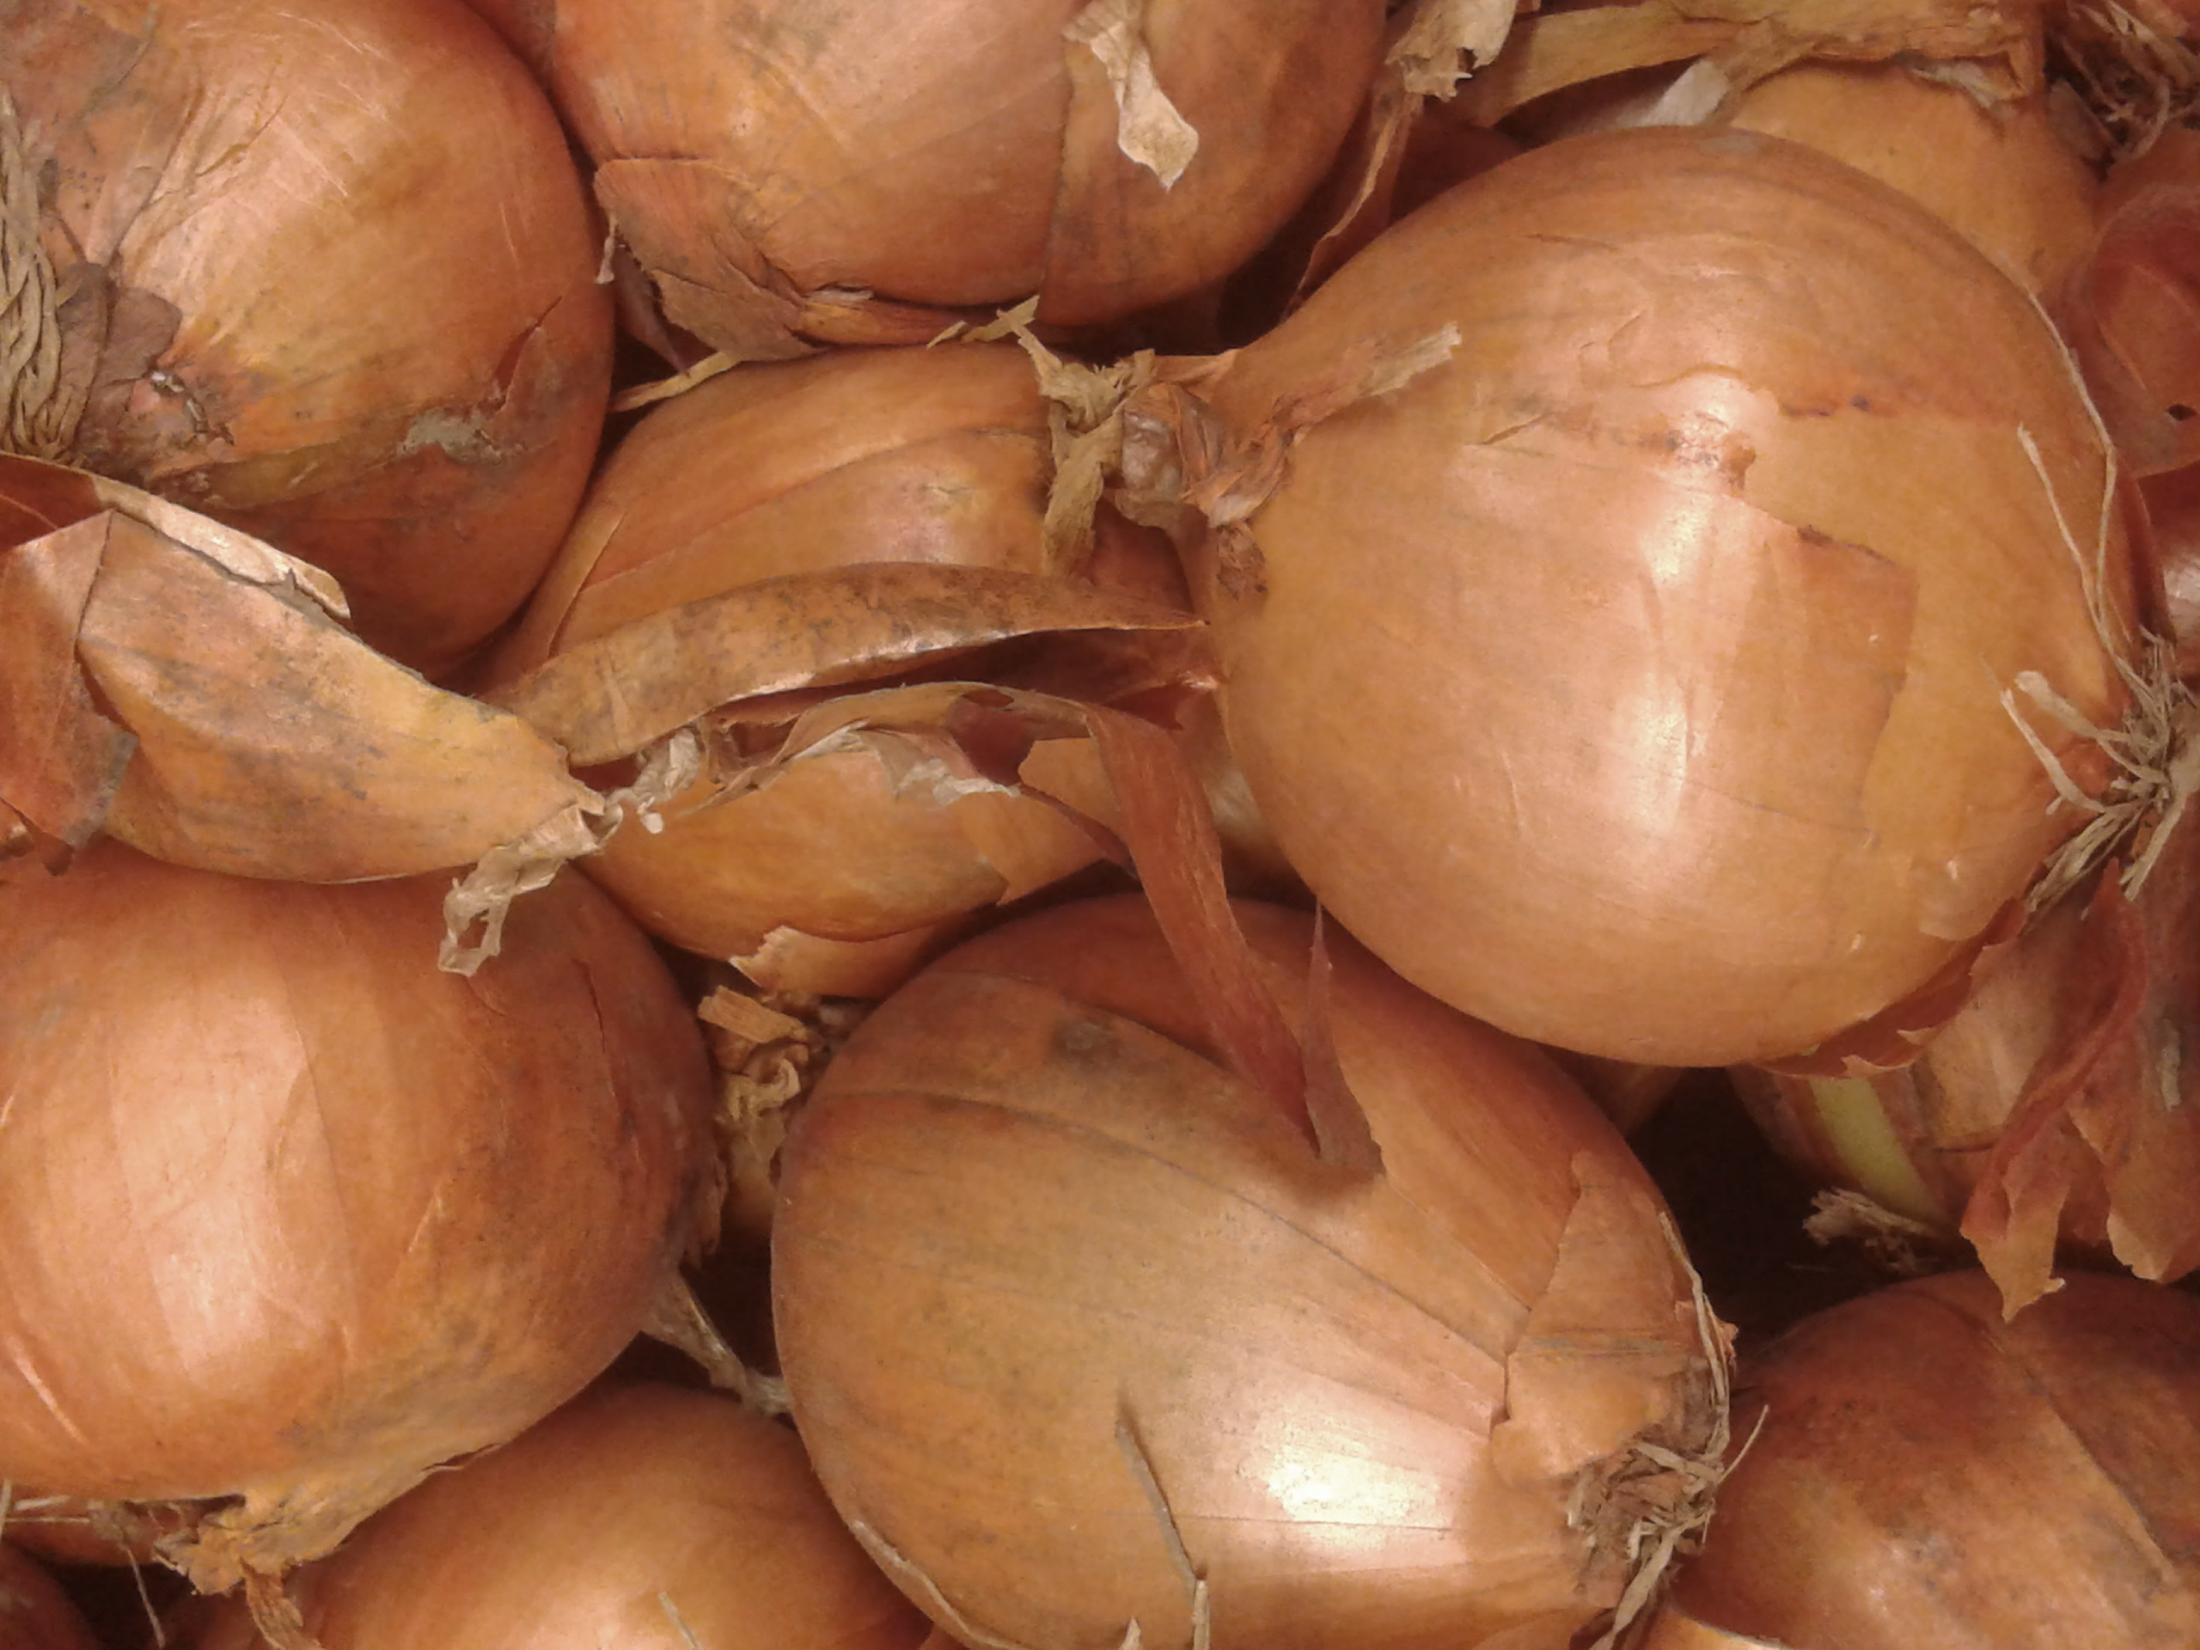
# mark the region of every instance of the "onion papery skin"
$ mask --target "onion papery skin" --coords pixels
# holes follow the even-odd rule
[[[638,618],[767,579],[877,562],[925,562],[1045,573],[1042,523],[1053,466],[1044,408],[1028,360],[1012,344],[862,351],[744,367],[711,380],[647,414],[606,461],[559,560],[499,661],[507,677]],[[662,832],[624,831],[583,865],[652,932],[692,952],[734,961],[771,988],[839,995],[880,995],[915,967],[945,928],[1081,870],[1100,856],[1092,836],[1045,803],[991,791],[941,803],[922,790],[900,791],[875,756],[860,748],[805,760],[746,796],[706,807],[707,778],[665,810]],[[1104,510],[1088,572],[1094,582],[1183,609],[1189,598],[1165,540]],[[1113,807],[1098,761],[1085,741],[1055,740],[1035,752],[1030,777],[1102,817]],[[1197,753],[1219,776],[1227,754],[1217,731]],[[1257,844],[1258,820],[1237,809],[1240,837]]]
[[[2029,431],[2067,517],[2090,533],[2099,512],[2104,457],[2055,337],[2029,299],[1952,231],[1896,192],[1800,146],[1752,134],[1671,128],[1573,138],[1509,161],[1397,224],[1203,393],[1237,445],[1261,453],[1271,417],[1377,349],[1404,349],[1457,327],[1454,353],[1399,388],[1296,433],[1275,488],[1249,517],[1250,561],[1213,536],[1195,557],[1195,596],[1217,632],[1228,737],[1263,813],[1314,894],[1352,933],[1426,991],[1517,1034],[1593,1055],[1683,1067],[1806,1050],[1914,993],[1976,941],[2071,827],[2000,696],[2031,669],[2101,726],[2126,710],[2045,487],[2018,435]],[[2142,594],[2117,514],[2105,550],[2108,609],[2127,612]],[[2102,777],[2051,722],[2040,733],[2082,784]]]
[[[298,1574],[290,1584],[308,1631],[324,1650],[690,1650],[779,1650],[786,1646],[831,1646],[835,1650],[917,1650],[928,1625],[888,1584],[834,1516],[792,1432],[721,1397],[658,1385],[591,1392],[505,1449],[431,1480],[365,1525],[341,1553]],[[225,1600],[181,1640],[182,1650],[261,1650],[242,1604]]]
[[[309,888],[181,870],[101,842],[58,878],[18,874],[0,886],[0,916],[11,939],[0,961],[0,1090],[12,1098],[0,1167],[0,1478],[63,1495],[144,1503],[242,1499],[199,1525],[193,1578],[213,1587],[315,1556],[439,1462],[510,1438],[580,1390],[632,1339],[683,1252],[716,1221],[708,1067],[691,1014],[642,936],[586,881],[565,878],[514,913],[500,958],[469,980],[436,969],[444,878]]]
[[[2189,680],[2200,673],[2200,463],[2150,478],[2142,485],[2167,592],[2169,616],[2178,646],[2178,673]]]
[[[440,672],[510,616],[542,573],[580,497],[600,434],[611,365],[611,301],[594,280],[602,246],[572,154],[541,89],[480,21],[447,0],[337,0],[305,10],[261,0],[37,0],[12,12],[1,80],[22,118],[27,165],[51,182],[40,233],[63,294],[63,371],[97,383],[58,457],[175,498],[326,568],[343,582],[364,636],[409,665]]]
[[[1191,1586],[1133,1457],[1142,1458],[1211,1600],[1216,1646],[1558,1646],[1617,1597],[1621,1575],[1587,1562],[1587,1531],[1566,1527],[1567,1495],[1643,1430],[1700,1451],[1710,1402],[1690,1286],[1646,1177],[1608,1124],[1538,1052],[1441,1009],[1347,942],[1334,942],[1330,1016],[1342,1065],[1388,1162],[1375,1179],[1320,1163],[1300,1132],[1223,1068],[1148,910],[1135,897],[1066,906],[1002,927],[950,953],[882,1005],[839,1052],[792,1131],[772,1240],[776,1337],[797,1423],[830,1495],[912,1597],[958,1640],[1056,1650],[1118,1642],[1134,1618],[1149,1646],[1187,1641]],[[1303,1006],[1313,920],[1275,907],[1239,904],[1237,915],[1279,1000]]]
[[[557,7],[551,85],[596,167],[596,195],[658,290],[668,318],[716,347],[751,354],[776,347],[756,329],[760,296],[860,292],[911,306],[1001,306],[1038,295],[1040,320],[1073,325],[1107,321],[1213,285],[1253,254],[1313,189],[1342,143],[1376,67],[1384,13],[1380,0],[1279,0],[1256,11],[1215,0],[1147,0],[1136,6],[1157,87],[1198,135],[1198,147],[1172,188],[1118,149],[1118,107],[1098,57],[1065,38],[1082,0],[964,0],[914,7],[887,0],[843,0],[791,10],[759,0],[657,0],[614,8],[566,2]]]
[[[1705,1549],[1681,1574],[1670,1607],[1676,1615],[1796,1650],[2182,1650],[2200,1638],[2200,1300],[2127,1280],[2081,1274],[2009,1325],[1984,1274],[1963,1272],[1892,1287],[1809,1319],[1753,1359],[1745,1357],[1736,1399],[1736,1438],[1763,1426],[1726,1481]]]
[[[57,1583],[30,1558],[8,1544],[0,1544],[0,1643],[12,1650],[100,1650],[91,1630]]]

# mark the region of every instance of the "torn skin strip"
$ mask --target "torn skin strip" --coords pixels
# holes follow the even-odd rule
[[[73,850],[84,846],[105,822],[138,745],[135,735],[106,717],[93,699],[78,658],[78,642],[97,576],[106,553],[114,518],[100,515],[0,553],[0,679],[0,799],[29,826]]]
[[[1174,188],[1196,155],[1200,137],[1159,86],[1143,27],[1146,0],[1092,0],[1065,28],[1064,39],[1089,51],[1098,59],[1108,78],[1118,110],[1118,145],[1124,156],[1153,175],[1165,191]]]

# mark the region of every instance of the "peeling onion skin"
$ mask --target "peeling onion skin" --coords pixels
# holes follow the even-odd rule
[[[2126,707],[2018,426],[2035,436],[2066,513],[2091,539],[2104,458],[2054,337],[2028,298],[1950,230],[1892,190],[1794,144],[1737,132],[1666,128],[1581,137],[1528,153],[1443,196],[1386,233],[1203,394],[1241,439],[1361,342],[1402,348],[1456,324],[1464,341],[1444,365],[1301,433],[1275,491],[1248,521],[1266,591],[1226,579],[1210,544],[1193,552],[1195,597],[1218,633],[1228,736],[1264,815],[1317,898],[1356,936],[1422,988],[1517,1035],[1595,1055],[1676,1067],[1775,1057],[1810,1048],[1917,991],[1986,929],[2073,825],[1999,697],[2034,669],[2099,725],[2116,725]],[[2118,516],[2111,522],[2108,604],[2128,614],[2144,591]],[[2069,735],[2040,726],[2082,784],[2102,781]]]
[[[0,1644],[11,1650],[100,1650],[89,1627],[57,1583],[35,1561],[8,1544],[0,1543]]]
[[[808,0],[796,7],[765,0],[564,0],[556,6],[551,78],[558,102],[597,165],[596,195],[657,285],[669,318],[720,349],[742,346],[740,311],[758,284],[805,292],[852,287],[914,305],[998,306],[1039,294],[1042,321],[1102,323],[1216,283],[1252,255],[1312,190],[1342,143],[1375,69],[1383,25],[1382,0],[1276,0],[1255,9],[1221,0],[1145,0],[1145,31],[1158,86],[1199,135],[1199,148],[1172,189],[1119,152],[1116,102],[1096,57],[1063,37],[1083,0]]]
[[[240,1497],[241,1560],[269,1570],[325,1552],[353,1522],[443,1460],[508,1439],[572,1396],[636,1334],[657,1290],[716,1215],[707,1064],[691,1014],[643,937],[583,880],[567,878],[515,910],[502,955],[470,981],[435,968],[444,878],[309,888],[180,870],[100,842],[59,878],[17,874],[1,884],[0,1091],[11,1098],[0,1167],[0,1477],[62,1495],[143,1502]]]
[[[790,1431],[717,1396],[658,1385],[590,1393],[504,1449],[429,1481],[365,1525],[339,1554],[298,1574],[290,1584],[309,1632],[324,1650],[508,1650],[782,1650],[792,1646],[830,1646],[832,1650],[917,1650],[930,1625],[896,1593],[839,1523]],[[185,1626],[178,1650],[263,1650],[241,1600],[196,1606],[201,1619]]]
[[[1149,1645],[1182,1645],[1189,1630],[1188,1585],[1118,1432],[1131,1429],[1211,1596],[1216,1647],[1557,1646],[1618,1596],[1619,1576],[1584,1566],[1586,1535],[1564,1524],[1575,1469],[1700,1399],[1697,1324],[1649,1182],[1612,1128],[1540,1053],[1440,1008],[1344,940],[1333,941],[1332,1017],[1342,1062],[1388,1158],[1387,1177],[1370,1181],[1317,1163],[1301,1135],[1223,1070],[1148,910],[1132,897],[1075,904],[999,928],[947,955],[878,1009],[835,1057],[787,1146],[771,1256],[777,1340],[797,1422],[834,1504],[923,1573],[896,1577],[951,1635],[1053,1650],[1117,1643],[1134,1617]],[[1529,1309],[1547,1305],[1560,1248],[1600,1294],[1560,1357],[1581,1385],[1553,1412],[1515,1355]],[[1312,919],[1274,907],[1239,904],[1238,916],[1289,1012],[1301,1012]],[[1577,1247],[1571,1220],[1595,1183],[1609,1248]]]
[[[305,9],[262,0],[35,0],[11,10],[0,78],[23,119],[30,163],[59,179],[42,231],[64,290],[117,281],[112,325],[64,315],[65,347],[86,370],[97,352],[100,383],[65,457],[172,497],[329,569],[344,584],[364,636],[409,665],[442,672],[510,616],[542,573],[577,505],[600,435],[611,366],[611,299],[594,281],[602,243],[568,145],[540,87],[484,25],[451,0],[327,0]]]
[[[1734,1435],[1746,1439],[1762,1406],[1763,1430],[1727,1480],[1705,1550],[1680,1574],[1671,1613],[1798,1650],[2185,1650],[2200,1638],[2200,1302],[2178,1291],[2083,1273],[2005,1326],[1994,1289],[1982,1273],[1961,1273],[1894,1287],[1817,1316],[1743,1364]]]

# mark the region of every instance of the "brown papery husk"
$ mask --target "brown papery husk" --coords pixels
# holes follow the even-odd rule
[[[136,1567],[158,1564],[160,1541],[187,1531],[194,1519],[190,1510],[156,1504],[143,1506],[46,1494],[28,1486],[14,1485],[4,1527],[6,1542],[54,1564],[71,1566]]]
[[[904,1589],[964,1644],[1038,1647],[1137,1643],[1298,1646],[1563,1645],[1621,1598],[1632,1517],[1666,1492],[1674,1525],[1686,1522],[1680,1469],[1621,1490],[1633,1445],[1661,1442],[1683,1459],[1722,1448],[1723,1360],[1652,1186],[1611,1127],[1538,1052],[1441,1009],[1340,937],[1310,972],[1313,922],[1271,906],[1234,908],[1267,987],[1307,1043],[1327,1035],[1383,1155],[1379,1171],[1327,1165],[1268,1104],[1235,1078],[1146,907],[1128,898],[1071,905],[1000,928],[946,956],[880,1007],[839,1053],[793,1133],[773,1241],[774,1318],[796,1418],[834,1503]]]
[[[1981,981],[1971,1001],[1907,1064],[1892,1070],[1737,1073],[1740,1090],[1776,1147],[1823,1181],[1863,1192],[1895,1213],[1968,1238],[2014,1314],[2053,1287],[2057,1242],[2117,1259],[2150,1281],[2172,1281],[2200,1267],[2200,1071],[2186,1062],[2188,1031],[2200,1018],[2200,968],[2191,940],[2200,920],[2200,831],[2185,819],[2135,902],[2125,899],[2119,867],[2111,866],[2088,896],[2074,894],[2038,920]]]
[[[8,1544],[0,1544],[0,1641],[14,1650],[100,1650],[92,1631],[58,1583],[32,1559]]]
[[[334,0],[307,13],[266,0],[135,0],[104,8],[41,0],[12,15],[0,90],[13,95],[38,242],[53,279],[45,324],[59,340],[50,445],[13,446],[142,485],[279,544],[342,578],[369,641],[421,669],[444,670],[508,617],[541,574],[581,494],[600,432],[612,356],[610,302],[595,280],[602,245],[566,142],[540,89],[483,24],[446,0]]]
[[[715,1230],[717,1175],[708,1137],[709,1075],[691,1015],[643,937],[583,880],[569,879],[513,916],[505,954],[471,981],[435,970],[441,882],[428,878],[321,889],[188,872],[100,843],[58,879],[30,869],[0,880],[0,1012],[14,1032],[0,1048],[0,1091],[12,1096],[0,1152],[0,1327],[12,1354],[0,1378],[0,1479],[90,1499],[179,1504],[190,1528],[161,1542],[162,1556],[205,1590],[252,1585],[333,1548],[359,1520],[451,1458],[508,1440],[581,1389],[640,1328],[683,1253]]]
[[[2190,0],[2056,0],[2045,8],[2065,118],[2073,137],[2097,158],[2121,160],[2141,155],[2200,110],[2200,9]]]
[[[2138,653],[2131,614],[2157,622],[2153,566],[2129,557],[2120,500],[2103,509],[2107,456],[2054,332],[2026,294],[1915,202],[1802,146],[1732,131],[1665,128],[1569,139],[1502,165],[1404,220],[1202,390],[1162,390],[1134,457],[1219,524],[1194,557],[1194,590],[1217,635],[1229,739],[1264,815],[1316,896],[1357,936],[1426,990],[1524,1036],[1604,1057],[1674,1066],[1811,1049],[1958,970],[2075,824],[2003,697],[2030,670],[2097,725],[2114,727],[2128,707],[2101,629]],[[1341,360],[1457,335],[1458,346],[1376,398],[1337,397]],[[2104,757],[2042,712],[2034,733],[2079,787],[2104,783]]]
[[[583,4],[557,6],[550,78],[557,99],[596,164],[596,197],[652,282],[667,320],[740,360],[782,357],[824,344],[922,342],[960,310],[986,310],[1037,295],[1042,322],[1076,325],[1108,321],[1210,286],[1256,251],[1314,187],[1340,146],[1381,50],[1382,0],[1286,0],[1254,11],[1219,0],[1159,6],[1147,0],[962,0],[922,8],[865,0],[791,14],[762,0],[652,0],[611,13]]]
[[[718,1396],[650,1385],[600,1390],[577,1401],[506,1448],[432,1480],[364,1526],[342,1552],[300,1573],[291,1585],[306,1631],[326,1650],[548,1650],[615,1645],[623,1650],[778,1650],[787,1645],[831,1645],[837,1650],[917,1650],[928,1624],[897,1594],[837,1520],[791,1432]],[[249,1614],[227,1601],[184,1631],[176,1650],[261,1650]]]
[[[1670,1609],[1713,1630],[1710,1635],[1658,1628],[1647,1642],[1668,1650],[1763,1644],[1806,1650],[2180,1650],[2200,1639],[2200,1457],[2200,1303],[2180,1292],[2082,1274],[2010,1325],[2002,1324],[1992,1283],[1976,1271],[1896,1286],[1813,1317],[1744,1363],[1735,1399],[1737,1439],[1754,1439],[1727,1479],[1705,1549],[1680,1575]]]
[[[2114,167],[2102,195],[2098,236],[2071,303],[2068,330],[2094,395],[2126,465],[2140,477],[2154,477],[2200,462],[2200,130],[2181,128],[2167,132],[2145,155]]]
[[[2177,644],[2177,670],[2188,682],[2200,675],[2200,464],[2148,478],[2142,485],[2167,592],[2169,618]]]
[[[0,799],[66,854],[102,831],[159,858],[195,868],[284,880],[350,881],[461,866],[549,820],[599,820],[607,803],[569,773],[560,749],[513,715],[439,689],[371,648],[347,627],[344,595],[326,575],[212,519],[81,470],[0,456],[0,631],[11,639],[0,659]]]
[[[712,647],[736,658],[815,637],[827,602],[862,578],[879,589],[848,641],[815,649],[813,680],[855,688],[934,661],[962,676],[1071,665],[1069,611],[1117,616],[1126,627],[1114,668],[1055,686],[1110,702],[1204,677],[1181,575],[1164,539],[1103,509],[1089,544],[1050,539],[1044,513],[1056,459],[1046,410],[1023,354],[1009,344],[958,344],[932,349],[861,351],[739,369],[708,380],[648,414],[608,461],[553,572],[499,659],[499,675],[535,667],[537,681],[592,648],[616,657],[601,670],[613,709],[693,676],[694,659],[641,645],[689,604],[788,597]],[[785,740],[805,701],[723,728],[711,764],[665,806],[661,831],[624,830],[588,868],[655,933],[689,950],[733,961],[766,988],[834,995],[881,995],[959,923],[1093,865],[1104,848],[1054,802],[948,776],[905,742],[853,739],[817,752]],[[1187,739],[1253,879],[1288,874],[1247,798],[1213,716],[1187,711]],[[1023,777],[1055,799],[1107,820],[1113,805],[1097,756],[1082,737],[1046,741]],[[589,761],[610,755],[593,732],[534,707],[524,681],[491,691]],[[836,671],[872,631],[888,642],[930,631],[925,659],[902,652],[870,670]],[[1031,632],[1033,661],[954,656]],[[754,768],[775,752],[791,760],[760,785]],[[705,691],[688,714],[719,708]]]

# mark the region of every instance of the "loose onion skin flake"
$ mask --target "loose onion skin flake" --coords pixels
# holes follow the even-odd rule
[[[1324,989],[1337,1055],[1385,1159],[1372,1173],[1319,1161],[1302,1132],[1223,1066],[1149,910],[1131,897],[1068,906],[1003,927],[946,955],[873,1013],[828,1067],[786,1150],[773,1243],[775,1326],[795,1417],[834,1504],[910,1595],[962,1643],[1053,1650],[1118,1643],[1134,1620],[1146,1645],[1182,1646],[1209,1608],[1215,1645],[1560,1647],[1620,1600],[1628,1529],[1657,1547],[1656,1500],[1682,1525],[1710,1487],[1693,1463],[1723,1439],[1723,1372],[1658,1197],[1614,1130],[1541,1054],[1439,1007],[1342,940]],[[1235,907],[1266,981],[1306,1037],[1312,919],[1270,906]],[[1689,1466],[1640,1478],[1644,1442],[1664,1442]]]
[[[914,7],[894,0],[828,0],[791,7],[762,0],[659,0],[616,6],[565,0],[555,6],[550,78],[556,98],[596,164],[596,196],[654,286],[668,320],[738,358],[785,355],[819,342],[921,342],[939,327],[941,308],[1008,306],[1037,293],[1042,323],[1103,322],[1215,284],[1257,250],[1315,186],[1341,144],[1375,69],[1385,10],[1379,0],[1275,0],[1254,10],[1220,0],[954,0]]]
[[[58,878],[19,868],[0,883],[0,1094],[9,1097],[0,1163],[0,1478],[62,1496],[193,1505],[192,1528],[160,1545],[205,1590],[265,1577],[332,1548],[357,1521],[448,1459],[510,1438],[577,1392],[633,1338],[682,1254],[716,1217],[707,1065],[691,1015],[640,934],[582,879],[565,879],[515,912],[502,956],[469,981],[436,970],[444,878],[309,888],[185,871],[101,842]]]
[[[1437,199],[1375,241],[1286,322],[1201,386],[1161,404],[1187,491],[1221,526],[1194,546],[1194,594],[1217,631],[1228,737],[1263,813],[1310,888],[1350,931],[1425,990],[1518,1034],[1592,1054],[1669,1066],[1794,1054],[1898,1004],[1962,961],[2076,824],[2017,722],[2022,716],[2079,785],[2101,783],[2105,762],[2016,686],[2031,671],[2086,719],[2113,728],[2127,708],[2080,569],[2101,565],[2103,625],[2116,631],[2147,594],[2104,493],[2105,453],[2058,342],[2031,300],[1951,230],[1887,187],[1797,145],[1740,132],[1673,129],[1582,136],[1524,155]]]
[[[46,278],[12,314],[44,348],[0,394],[0,442],[149,488],[259,536],[339,575],[369,641],[415,667],[443,670],[509,616],[542,572],[581,494],[599,437],[611,365],[611,302],[595,281],[602,245],[566,141],[541,90],[484,25],[449,0],[331,0],[308,9],[250,0],[37,0],[11,9],[0,91],[13,97],[16,121],[0,120],[0,167],[18,169],[4,257],[28,281],[35,248]]]
[[[88,1626],[58,1585],[36,1562],[10,1545],[0,1544],[0,1644],[11,1650],[100,1650]]]
[[[928,1625],[891,1587],[839,1523],[790,1431],[722,1397],[655,1385],[587,1395],[509,1446],[427,1482],[362,1527],[340,1554],[298,1573],[290,1587],[308,1631],[324,1650],[741,1650],[830,1645],[833,1650],[917,1650]],[[235,1601],[197,1605],[178,1650],[262,1650],[248,1613]]]
[[[1895,1286],[1810,1319],[1744,1365],[1736,1396],[1735,1437],[1755,1439],[1727,1479],[1705,1549],[1681,1574],[1668,1615],[1647,1638],[1655,1650],[1724,1650],[1761,1643],[1796,1650],[2181,1650],[2200,1638],[2200,1300],[2127,1280],[2083,1275],[2005,1326],[1993,1285],[1976,1272]]]

